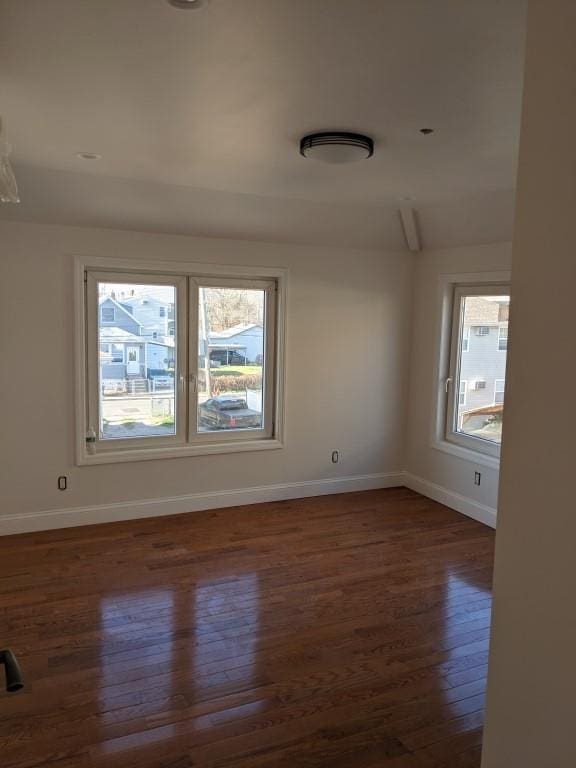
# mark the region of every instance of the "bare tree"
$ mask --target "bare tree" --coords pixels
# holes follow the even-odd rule
[[[209,327],[212,332],[222,331],[241,323],[254,323],[263,324],[263,291],[222,288],[208,288],[206,292],[206,308]]]

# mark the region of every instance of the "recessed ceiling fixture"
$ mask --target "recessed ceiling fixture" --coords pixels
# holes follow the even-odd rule
[[[169,4],[179,9],[199,9],[207,4],[208,0],[168,0]]]
[[[80,159],[87,160],[97,160],[101,159],[102,156],[100,154],[91,152],[78,152],[75,156]]]
[[[343,164],[369,158],[374,154],[374,141],[370,138],[361,134],[345,132],[320,132],[304,136],[300,142],[300,154],[305,157],[332,164]]]

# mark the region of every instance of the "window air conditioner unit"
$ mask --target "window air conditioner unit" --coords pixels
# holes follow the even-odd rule
[[[477,326],[476,329],[476,335],[479,336],[485,336],[489,335],[490,331],[490,330],[489,326]]]
[[[474,382],[474,390],[479,391],[477,390],[482,390],[486,389],[486,381],[484,380],[479,380]]]

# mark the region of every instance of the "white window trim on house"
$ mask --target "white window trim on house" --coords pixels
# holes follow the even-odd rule
[[[505,395],[505,379],[495,379],[494,388],[494,404],[498,404],[496,398],[497,394]]]
[[[468,352],[470,345],[470,336],[471,326],[465,326],[462,337],[462,352]]]
[[[102,306],[100,310],[101,319],[102,323],[113,323],[116,321],[115,314],[116,314],[114,306],[110,307],[106,307]],[[110,311],[111,309],[112,314],[112,318],[110,319],[105,319],[104,316],[104,312],[106,311]]]
[[[503,351],[507,352],[508,344],[508,324],[505,325],[501,324],[498,329],[498,333],[497,344],[498,351]],[[505,340],[506,343],[504,347],[501,346],[501,340]],[[506,335],[503,335],[502,331],[506,331]]]
[[[76,459],[78,465],[111,463],[199,455],[278,449],[284,446],[285,314],[288,272],[283,268],[249,267],[173,262],[155,262],[76,257],[75,261],[76,395]],[[97,453],[91,454],[86,447],[86,431],[93,427],[90,423],[98,409],[98,336],[94,329],[98,327],[98,310],[96,284],[103,274],[105,279],[146,281],[157,284],[163,282],[177,286],[177,347],[179,351],[175,380],[180,392],[180,402],[186,405],[177,409],[175,436],[97,441]],[[240,430],[227,433],[198,433],[195,385],[197,372],[188,368],[187,360],[197,360],[197,341],[188,329],[185,316],[187,306],[195,307],[194,296],[200,284],[204,286],[263,287],[273,292],[273,299],[269,299],[268,329],[265,343],[269,362],[264,376],[265,430],[250,430],[250,435]]]
[[[467,380],[460,380],[459,403],[460,406],[465,406],[467,398],[468,384]]]
[[[509,270],[468,273],[447,273],[439,276],[437,294],[438,318],[436,328],[434,348],[436,352],[433,373],[431,394],[433,402],[430,436],[430,447],[443,453],[467,460],[476,464],[498,469],[500,462],[499,455],[489,455],[459,444],[446,440],[447,406],[447,395],[446,390],[450,367],[450,356],[453,330],[454,296],[455,287],[459,285],[467,285],[482,286],[484,290],[496,286],[508,285],[511,277]]]

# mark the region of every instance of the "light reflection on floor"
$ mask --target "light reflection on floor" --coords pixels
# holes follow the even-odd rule
[[[453,572],[449,572],[447,581],[444,608],[443,636],[442,641],[447,658],[440,668],[443,675],[448,675],[454,668],[454,664],[462,660],[460,678],[452,678],[453,683],[443,689],[444,698],[451,717],[464,719],[467,708],[467,700],[476,697],[485,698],[485,668],[489,642],[491,610],[491,587],[475,579],[469,570],[465,577]],[[477,727],[481,727],[483,718],[483,708],[468,716],[469,722],[462,724],[472,728],[475,718]],[[466,653],[477,664],[476,668],[466,663]],[[470,646],[466,646],[466,632],[471,634]]]
[[[221,688],[223,696],[232,686],[237,690],[245,682],[248,688],[257,676],[260,610],[259,582],[257,573],[247,573],[228,579],[203,580],[189,588],[140,591],[102,598],[100,605],[101,632],[99,698],[101,727],[106,728],[118,721],[118,709],[123,707],[122,695],[126,697],[126,708],[134,707],[135,717],[141,707],[151,700],[160,710],[171,697],[185,698],[187,707],[209,699]],[[190,717],[166,724],[162,723],[134,739],[130,736],[102,741],[101,752],[108,755],[135,748],[144,749],[154,743],[168,741],[176,736],[207,727],[206,718]],[[224,713],[227,720],[233,720],[235,708],[231,707]],[[256,712],[261,705],[259,701],[246,702]],[[237,707],[238,717],[246,716],[245,705]],[[135,681],[142,682],[135,695]],[[149,710],[152,721],[155,714]]]
[[[202,581],[196,586],[194,598],[195,639],[193,664],[194,698],[203,699],[207,688],[241,680],[247,683],[253,682],[257,671],[260,611],[258,573],[246,573],[225,581],[220,580]]]
[[[111,725],[118,720],[118,709],[124,696],[127,710],[132,706],[136,711],[146,700],[146,694],[153,688],[156,701],[171,698],[173,685],[174,593],[172,587],[127,593],[101,599],[100,608],[101,635],[99,697],[101,726]],[[126,748],[125,743],[121,740],[102,743],[102,751],[106,753],[115,752]],[[158,732],[158,740],[169,739],[173,734],[173,726],[167,726],[162,733]],[[135,680],[140,682],[138,693],[134,694]],[[124,691],[125,687],[130,691],[128,696]],[[154,741],[154,732],[150,736]]]

